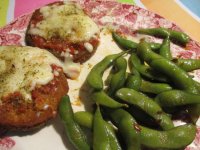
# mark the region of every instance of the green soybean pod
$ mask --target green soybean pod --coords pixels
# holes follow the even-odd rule
[[[128,126],[127,124],[124,125],[125,130],[128,130],[129,132],[126,133],[128,134],[132,134],[135,130],[139,132],[138,134],[140,135],[139,140],[143,146],[154,149],[179,149],[183,149],[193,141],[195,137],[196,133],[196,129],[195,125],[189,124],[187,124],[172,128],[172,129],[165,131],[161,131],[152,129],[142,126],[139,125],[129,113],[122,109],[118,109],[116,114],[115,110],[114,113],[110,113],[111,117],[117,125],[118,124],[122,121],[121,120],[125,119],[130,120],[126,122],[131,122],[132,120],[132,127],[128,128],[127,125]],[[135,140],[130,140],[130,143],[131,141],[133,145]],[[122,129],[121,131],[124,135],[125,133]],[[129,139],[126,136],[125,140]],[[130,132],[129,130],[127,129],[130,129]]]
[[[200,104],[195,104],[197,105],[192,105],[188,106],[187,110],[189,113],[191,119],[194,124],[196,124],[197,120],[198,121],[200,114]]]
[[[77,111],[79,112],[75,112],[74,115],[74,119],[78,124],[87,128],[91,128],[90,129],[92,128],[93,114],[87,111]]]
[[[145,112],[155,119],[164,130],[168,130],[174,127],[173,123],[171,119],[162,109],[157,103],[150,98],[141,93],[136,91],[132,89],[124,88],[122,88],[116,92],[116,96],[122,100],[130,104],[132,104],[140,108]]]
[[[102,90],[103,88],[103,82],[102,77],[105,70],[112,65],[115,60],[119,57],[126,53],[127,52],[121,52],[121,53],[109,55],[107,56],[93,67],[89,73],[86,79],[87,82],[90,86],[91,87],[95,90]]]
[[[196,123],[199,118],[200,112],[200,104],[195,104],[197,105],[190,105],[187,109],[190,115],[191,119],[193,122],[194,123]],[[197,88],[197,89],[200,94],[200,83],[194,80],[194,83]]]
[[[158,70],[170,78],[170,80],[174,82],[174,83],[179,89],[184,90],[188,92],[197,94],[198,92],[198,90],[194,83],[194,81],[187,73],[172,62],[165,59],[156,59],[158,60],[153,60],[150,65],[157,70]]]
[[[168,149],[184,149],[187,145],[191,144],[195,137],[196,133],[196,129],[195,125],[190,124],[186,124],[176,127],[175,127],[170,130],[166,131],[162,131],[154,130],[149,128],[143,127],[141,127],[141,138],[142,144],[146,146],[147,147],[158,149],[163,149],[161,148]]]
[[[120,103],[116,101],[109,96],[103,91],[95,91],[97,92],[93,92],[91,96],[92,100],[94,100],[97,104],[111,108],[117,108],[124,107],[128,107],[128,105]]]
[[[159,122],[156,122],[156,120],[148,114],[141,109],[136,106],[132,105],[130,106],[128,106],[130,107],[125,110],[127,111],[132,115],[135,120],[137,120],[138,124],[143,125],[147,127],[153,128],[157,128],[155,129],[159,128]]]
[[[150,35],[154,36],[158,36],[164,38],[168,37],[169,36],[170,36],[169,30],[165,28],[159,27],[161,28],[153,28],[139,29],[137,31],[138,33]]]
[[[112,35],[115,42],[121,47],[127,50],[133,50],[137,48],[138,45],[139,44],[135,42],[122,37],[123,36],[118,35],[117,33],[113,32]],[[152,43],[149,43],[152,49],[154,50],[158,50],[160,48],[161,44],[157,43],[150,42]]]
[[[129,58],[129,62],[130,70],[137,70],[141,75],[143,77],[153,81],[166,82],[168,82],[168,79],[164,76],[151,68],[150,67],[143,64],[142,63],[138,56],[134,53],[133,52]]]
[[[77,150],[90,150],[90,147],[87,141],[86,137],[80,127],[74,120],[74,116],[72,108],[70,102],[69,96],[66,96],[62,97],[62,98],[58,108],[60,117],[64,125],[65,131],[66,134],[69,140]]]
[[[162,149],[176,149],[183,148],[188,145],[193,141],[195,137],[196,129],[194,125],[187,124],[187,125],[177,127],[170,129],[172,130],[165,131],[161,131],[155,130],[141,126],[136,123],[134,124],[138,126],[135,126],[140,135],[141,140],[141,144],[144,145],[149,148]],[[76,119],[75,121],[79,123],[79,125],[86,127],[89,123],[91,129],[92,127],[93,114],[86,112],[80,112],[82,113],[78,120]],[[89,122],[85,124],[83,121],[79,121],[79,119],[83,120],[85,117],[91,119],[85,119]],[[124,117],[122,118],[127,118],[132,117],[129,113],[124,110],[123,114],[126,113],[126,115],[129,115],[129,117]],[[116,120],[120,121],[121,118],[118,117],[118,115],[115,115]],[[106,124],[111,128],[113,127],[108,123]],[[133,125],[131,130],[136,130],[135,129]],[[134,142],[136,140],[131,140],[131,142]],[[117,145],[115,144],[111,144],[111,146],[113,145]],[[132,134],[130,133],[134,131],[132,131],[128,133]],[[109,113],[110,115],[113,113]],[[114,129],[111,129],[111,130],[112,131]],[[79,115],[79,114],[80,113],[76,114]],[[127,138],[128,137],[124,138],[127,139]],[[116,140],[115,138],[114,142]]]
[[[107,85],[108,86],[110,84],[112,77],[114,73],[113,70],[111,70],[108,75],[104,82],[106,86]]]
[[[168,37],[164,39],[162,44],[160,48],[160,55],[169,60],[172,60],[172,57],[170,49],[170,42],[169,37]]]
[[[131,49],[136,49],[138,44],[130,40],[128,40],[120,36],[114,32],[112,34],[113,38],[118,45],[123,48],[128,50],[130,49],[133,50]]]
[[[136,32],[143,34],[152,35],[152,36],[156,36],[160,37],[165,38],[169,36],[170,39],[174,41],[183,45],[186,45],[189,41],[190,39],[188,35],[182,32],[169,29],[160,27],[161,28],[152,28],[140,29]]]
[[[180,89],[190,93],[197,94],[199,93],[199,90],[195,82],[184,70],[179,67],[174,63],[173,62],[166,59],[161,56],[157,55],[153,51],[152,52],[147,42],[142,41],[138,46],[137,52],[140,57],[142,57],[151,67],[165,75]],[[198,104],[195,106],[190,106],[188,109],[193,122],[196,122],[198,117],[200,113],[200,105]]]
[[[173,59],[172,61],[177,65],[184,70],[188,72],[193,71],[197,69],[200,69],[200,59],[182,59],[178,58],[180,59]]]
[[[157,94],[170,90],[172,90],[172,88],[169,84],[165,83],[157,83],[151,82],[144,80],[142,80],[141,85],[139,89],[141,91],[146,93],[150,93]]]
[[[152,50],[155,51],[159,50],[161,46],[161,44],[160,43],[156,43],[150,42],[149,44]]]
[[[197,87],[194,84],[194,80],[183,70],[175,64],[169,60],[153,52],[149,46],[145,41],[143,41],[138,45],[137,54],[144,60],[154,69],[167,76],[179,89],[188,91],[189,92],[194,93],[198,93]]]
[[[110,143],[111,147],[112,150],[122,150],[121,145],[119,143],[118,138],[117,140],[116,134],[114,129],[110,124],[106,122],[107,124],[107,130]]]
[[[135,73],[135,75],[131,74],[129,74],[127,78],[125,83],[125,87],[133,89],[138,91],[140,88],[142,80],[141,79],[140,75],[136,75]]]
[[[109,86],[108,87],[108,91],[109,95],[113,95],[116,91],[124,85],[126,79],[126,75],[127,63],[126,59],[122,57],[120,57],[117,59],[116,60],[113,67],[116,69],[116,72],[112,74],[112,75]]]
[[[181,43],[179,44],[186,45],[189,41],[190,39],[188,35],[182,32],[168,29],[170,33],[170,39],[171,39],[176,42]]]
[[[131,115],[127,115],[125,111],[121,109],[117,109],[117,110],[111,112],[110,115],[112,119],[115,123],[118,128],[119,131],[125,141],[126,147],[127,150],[141,150],[140,137],[140,128],[138,128],[138,124],[137,123]]]
[[[77,112],[73,115],[75,115],[75,120],[79,125],[87,128],[92,129],[93,120],[93,116],[94,117],[92,113],[85,111],[80,111],[82,112]],[[120,150],[122,149],[116,136],[116,134],[113,126],[109,123],[105,121],[105,123],[107,127],[106,130],[107,128],[108,135],[110,146],[112,149],[113,150]]]
[[[85,127],[89,129],[92,129],[93,119],[93,114],[91,112],[85,111],[79,111],[75,113],[74,114],[74,118],[77,123],[81,126]],[[113,132],[115,130],[113,129],[111,124],[105,121],[105,123],[109,126],[111,126],[108,128],[112,128]]]
[[[157,95],[155,99],[156,102],[161,106],[165,107],[169,107],[180,106],[190,104],[200,104],[200,95],[196,94],[193,94],[189,93],[179,90],[168,90],[170,91],[166,91]]]
[[[111,146],[110,146],[108,134],[107,129],[107,127],[104,120],[103,119],[101,114],[100,109],[98,106],[94,115],[93,122],[93,150],[111,150]]]

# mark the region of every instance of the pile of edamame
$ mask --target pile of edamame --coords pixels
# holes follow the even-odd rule
[[[113,32],[113,39],[124,51],[117,54],[112,54],[107,56],[93,67],[87,77],[86,82],[93,91],[90,96],[95,103],[94,112],[81,111],[74,113],[71,107],[70,101],[68,96],[64,96],[61,101],[59,109],[60,116],[64,124],[67,136],[76,149],[81,150],[143,150],[147,149],[156,150],[182,150],[194,140],[196,133],[196,122],[199,117],[200,111],[200,84],[192,79],[188,72],[196,69],[200,69],[200,60],[190,59],[173,59],[170,50],[170,42],[174,42],[184,47],[189,42],[190,38],[184,33],[164,28],[154,28],[150,29],[139,29],[137,32],[141,34],[146,34],[157,37],[164,38],[162,44],[154,43],[149,43],[142,39],[138,44],[129,40]],[[188,118],[188,122],[183,125],[175,126],[173,122],[173,116],[183,112]],[[88,128],[92,134],[92,143],[89,144],[85,134],[82,130],[83,127]],[[102,78],[103,74],[109,67],[113,67],[105,82]],[[129,55],[128,61],[124,58],[124,54]],[[126,71],[129,66],[129,72]]]

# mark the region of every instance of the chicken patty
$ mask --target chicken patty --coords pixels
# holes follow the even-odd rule
[[[55,117],[57,113],[57,108],[61,98],[63,96],[68,93],[68,83],[62,68],[62,64],[57,58],[47,51],[37,48],[28,47],[6,46],[2,46],[0,49],[0,127],[12,130],[24,130],[31,129],[46,122],[48,120]]]
[[[33,14],[28,27],[26,35],[26,41],[27,45],[33,46],[41,48],[47,49],[51,52],[57,57],[64,61],[65,57],[70,55],[73,61],[77,63],[77,62],[82,63],[88,60],[95,52],[99,43],[99,32],[100,32],[98,27],[89,16],[87,16],[81,8],[73,3],[56,2],[36,10]]]

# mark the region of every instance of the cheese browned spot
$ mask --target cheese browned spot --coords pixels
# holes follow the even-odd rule
[[[63,64],[53,55],[49,52],[38,48],[28,47],[6,46],[1,46],[0,49],[0,100],[4,97],[8,95],[9,93],[20,92],[23,96],[25,100],[30,101],[32,100],[31,93],[34,89],[36,85],[45,85],[51,81],[54,77],[56,74],[57,77],[59,72],[58,71],[54,76],[54,73],[51,66],[54,65],[58,66],[62,68],[63,68]]]

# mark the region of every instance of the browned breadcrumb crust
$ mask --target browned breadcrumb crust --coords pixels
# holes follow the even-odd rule
[[[23,97],[21,93],[17,92],[11,93],[3,98],[1,103],[0,106],[0,126],[2,129],[17,130],[29,130],[44,123],[50,119],[55,117],[57,113],[57,108],[61,98],[63,96],[68,92],[68,84],[65,76],[63,72],[59,71],[59,76],[55,76],[54,79],[47,84],[45,85],[37,85],[35,89],[32,92],[32,101],[30,102],[26,101]]]

